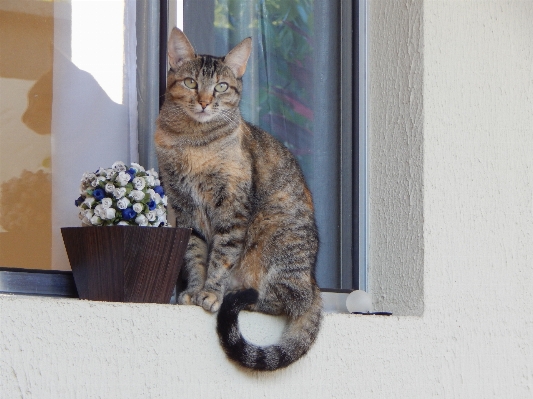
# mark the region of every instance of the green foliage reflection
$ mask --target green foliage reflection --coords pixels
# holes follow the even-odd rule
[[[252,36],[254,43],[254,51],[245,76],[245,92],[241,106],[245,117],[270,132],[283,142],[299,159],[305,172],[309,173],[313,141],[313,0],[215,0],[215,24],[216,48],[227,51],[247,36]]]

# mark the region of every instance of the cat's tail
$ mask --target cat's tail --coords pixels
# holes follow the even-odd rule
[[[238,324],[238,313],[249,305],[255,304],[258,299],[258,292],[251,288],[226,295],[220,308],[217,319],[217,330],[221,344],[228,357],[246,367],[257,370],[274,370],[286,367],[300,358],[307,352],[315,340],[320,328],[322,303],[319,288],[314,287],[314,298],[308,310],[299,317],[290,319],[279,343],[271,346],[261,347],[248,342],[241,334]]]

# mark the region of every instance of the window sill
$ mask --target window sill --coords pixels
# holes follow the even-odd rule
[[[71,272],[20,269],[4,268],[0,268],[0,294],[11,295],[23,295],[44,296],[74,298],[78,297]],[[349,313],[346,308],[346,298],[350,291],[348,290],[339,290],[343,292],[338,292],[334,290],[323,290],[322,294],[324,313]]]
[[[216,317],[196,306],[188,306],[140,303],[105,302],[82,300],[75,298],[68,298],[11,294],[0,294],[0,306],[3,310],[1,315],[2,325],[9,329],[10,322],[15,323],[29,324],[38,331],[42,326],[38,326],[43,314],[49,314],[46,324],[51,326],[62,325],[66,322],[70,324],[75,320],[79,320],[80,326],[72,324],[71,328],[78,330],[83,326],[100,324],[105,320],[112,323],[117,331],[128,330],[133,325],[146,323],[147,318],[152,320],[146,327],[152,324],[157,331],[165,326],[183,331],[186,325],[193,326],[206,323],[207,327],[198,326],[193,328],[200,328],[208,334],[216,335],[215,330]],[[242,311],[239,316],[239,320],[243,335],[251,341],[261,345],[267,345],[278,341],[285,325],[285,317],[267,315],[255,312]],[[331,322],[342,323],[355,319],[360,323],[371,319],[396,320],[400,317],[370,317],[350,314],[346,311],[335,311],[335,300],[328,301],[332,307],[324,310],[324,329],[329,330]],[[328,293],[327,298],[336,298],[337,302],[348,294]],[[31,314],[31,317],[23,317],[25,313]],[[119,313],[120,317],[116,318]]]

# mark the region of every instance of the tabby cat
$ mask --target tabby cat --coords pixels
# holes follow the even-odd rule
[[[178,296],[178,304],[197,305],[211,312],[217,312],[217,330],[221,344],[228,357],[246,367],[259,370],[274,370],[288,366],[306,353],[316,338],[321,321],[321,296],[315,280],[314,271],[318,242],[312,198],[296,160],[286,148],[269,134],[243,120],[238,107],[242,91],[242,79],[251,50],[252,38],[246,38],[224,57],[197,55],[184,33],[174,27],[169,39],[168,52],[170,65],[165,100],[158,119],[155,140],[161,177],[170,202],[177,215],[177,226],[192,228],[192,233],[185,257],[184,274],[188,285]],[[279,344],[262,347],[247,342],[238,329],[238,313],[244,309],[288,317],[288,323]]]

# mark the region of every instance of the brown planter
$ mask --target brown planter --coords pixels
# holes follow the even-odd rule
[[[62,235],[72,269],[75,282],[80,298],[89,300],[123,302],[169,303],[180,270],[190,234],[190,229],[158,227],[122,226],[104,227],[77,227],[61,228]]]

